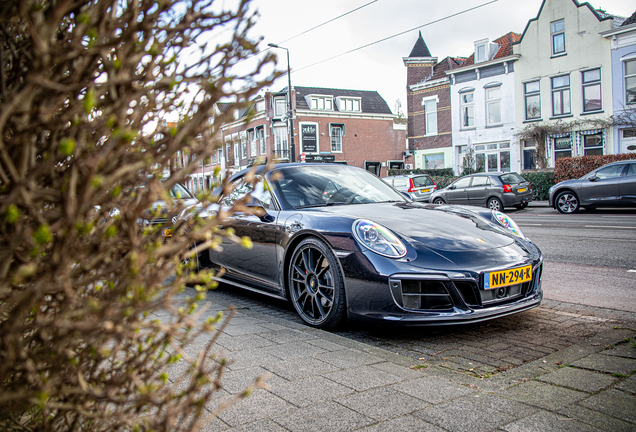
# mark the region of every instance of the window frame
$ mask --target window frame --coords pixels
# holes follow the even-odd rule
[[[283,117],[286,115],[287,107],[287,102],[286,97],[282,96],[274,96],[273,101],[274,117]],[[282,112],[283,110],[282,114],[279,109],[281,107],[280,102],[282,102]]]
[[[582,112],[586,113],[597,112],[602,110],[602,89],[601,85],[602,79],[602,71],[600,67],[598,68],[588,69],[581,72],[582,98]],[[599,103],[599,107],[594,109],[586,109],[586,89],[590,88],[592,87],[598,87]],[[585,82],[585,74],[594,71],[598,71],[598,78],[590,81]]]
[[[462,130],[475,128],[474,98],[475,94],[474,90],[470,90],[472,91],[467,91],[460,93],[460,128]],[[470,110],[468,109],[472,108],[472,117],[465,118],[464,112]],[[472,99],[470,102],[465,102],[463,97],[470,95]],[[472,124],[466,125],[464,120],[470,119],[468,118],[472,118]]]
[[[603,134],[602,132],[598,132],[600,133],[582,135],[582,142],[583,152],[585,156],[598,155],[594,153],[600,149],[601,151],[600,155],[604,155]],[[598,145],[593,145],[588,146],[587,143],[588,138],[592,138],[593,136],[598,138]],[[589,150],[589,155],[588,153]]]
[[[551,88],[552,98],[552,117],[560,117],[570,115],[572,114],[571,97],[571,80],[569,74],[561,75],[550,77]],[[555,87],[555,80],[563,77],[567,77],[567,85]],[[561,112],[557,113],[555,109],[555,95],[558,96],[558,99],[561,105]],[[566,98],[564,96],[567,91],[568,112],[565,111],[565,102]]]
[[[623,60],[623,75],[624,95],[624,99],[625,105],[636,105],[636,93],[632,96],[632,100],[630,102],[628,95],[628,87],[627,82],[628,78],[633,78],[631,79],[636,80],[636,58],[632,58]],[[634,73],[628,75],[627,71],[628,63],[634,64]],[[636,88],[636,82],[633,88]]]
[[[563,18],[562,19],[556,20],[550,23],[551,46],[551,50],[552,56],[558,56],[567,54],[566,50],[565,31],[565,22]],[[555,42],[558,38],[562,39],[563,50],[557,52],[555,49]],[[562,22],[563,26],[562,30],[554,30],[554,25]]]
[[[562,157],[572,157],[573,155],[574,148],[573,143],[573,138],[570,134],[569,136],[555,138],[551,138],[553,141],[553,157],[554,163],[558,159]],[[565,148],[563,149],[557,150],[557,140],[561,140],[566,138],[569,142],[569,149],[565,150]],[[565,154],[566,153],[569,152],[569,155],[564,156],[560,156],[557,158],[557,153],[561,153]]]
[[[344,135],[344,129],[342,125],[330,125],[330,151],[333,153],[342,153],[342,147],[343,141],[342,139]],[[337,146],[334,150],[334,143]]]
[[[261,155],[265,155],[267,153],[267,149],[265,137],[265,127],[261,126],[256,128],[256,133],[257,139],[259,142],[259,150]]]
[[[502,86],[498,85],[485,88],[486,117],[486,126],[499,126],[503,124],[503,114],[501,110],[501,103],[502,97],[501,92]],[[490,119],[491,109],[492,106],[498,106],[499,112],[499,121],[491,123]],[[489,92],[497,90],[499,97],[491,99],[489,97]]]
[[[524,87],[525,118],[527,120],[532,120],[541,119],[541,83],[540,79],[536,79],[538,80],[528,81],[523,83]],[[538,115],[535,117],[529,117],[528,114],[529,110],[528,99],[538,97]],[[538,89],[529,91],[527,85],[537,83]]]
[[[425,136],[434,136],[438,135],[437,105],[439,101],[437,96],[422,99],[422,106],[424,107],[425,127]],[[429,112],[427,110],[427,105],[433,105],[433,109]]]

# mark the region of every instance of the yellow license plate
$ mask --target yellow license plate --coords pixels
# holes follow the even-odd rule
[[[172,235],[172,229],[164,229],[163,232],[163,236],[166,237],[171,237]]]
[[[520,192],[526,192],[527,190],[527,188],[519,188],[518,191],[518,192],[522,193]]]
[[[421,193],[430,192],[430,189],[425,189],[421,191]]]
[[[512,269],[486,273],[484,279],[484,288],[485,290],[523,283],[532,280],[532,265]]]

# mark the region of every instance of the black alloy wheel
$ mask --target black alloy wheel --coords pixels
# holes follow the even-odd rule
[[[437,197],[439,198],[435,198],[433,202],[435,204],[445,204],[445,201],[441,198]]]
[[[557,195],[555,202],[557,210],[561,213],[565,214],[569,214],[577,212],[580,208],[580,204],[577,196],[574,192],[570,191],[563,191]]]
[[[487,207],[492,210],[498,211],[502,211],[503,209],[503,205],[501,201],[496,197],[492,197],[488,199],[487,203]]]
[[[324,329],[333,329],[339,326],[346,318],[346,308],[344,284],[340,268],[334,255],[326,244],[317,238],[307,238],[301,242],[293,253],[288,274],[290,295],[292,303],[297,312],[304,321],[311,326]]]

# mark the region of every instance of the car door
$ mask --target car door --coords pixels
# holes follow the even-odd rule
[[[457,180],[446,189],[446,196],[445,200],[448,204],[463,205],[468,205],[469,203],[468,195],[467,191],[470,185],[471,177],[464,177]]]
[[[587,176],[581,183],[580,197],[581,205],[604,206],[620,205],[619,190],[620,177],[625,165],[623,164],[615,164],[602,167],[598,169],[591,175]]]
[[[221,198],[220,202],[225,209],[231,206],[250,192],[251,196],[247,203],[248,207],[252,207],[261,214],[256,215],[249,212],[237,212],[227,218],[223,224],[223,228],[232,228],[237,238],[250,237],[252,248],[247,248],[240,242],[236,242],[224,237],[222,245],[222,251],[211,251],[210,256],[212,261],[226,268],[230,276],[247,278],[277,287],[279,283],[278,272],[278,262],[276,254],[276,245],[278,229],[277,223],[279,212],[274,203],[271,195],[262,178],[255,185],[247,182],[242,178],[235,181],[232,186],[234,190],[227,196]]]
[[[636,163],[630,163],[623,175],[620,179],[619,184],[619,192],[621,199],[621,205],[629,206],[632,207],[636,206]]]
[[[469,203],[470,205],[479,206],[486,206],[486,199],[488,198],[490,185],[490,178],[487,176],[474,176],[470,187],[467,191]]]

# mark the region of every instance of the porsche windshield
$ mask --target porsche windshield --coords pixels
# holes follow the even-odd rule
[[[287,208],[301,208],[333,205],[360,204],[387,202],[407,202],[405,198],[378,178],[364,170],[344,165],[307,165],[305,166],[297,166],[273,171],[270,177],[275,188],[281,198],[283,206]]]

